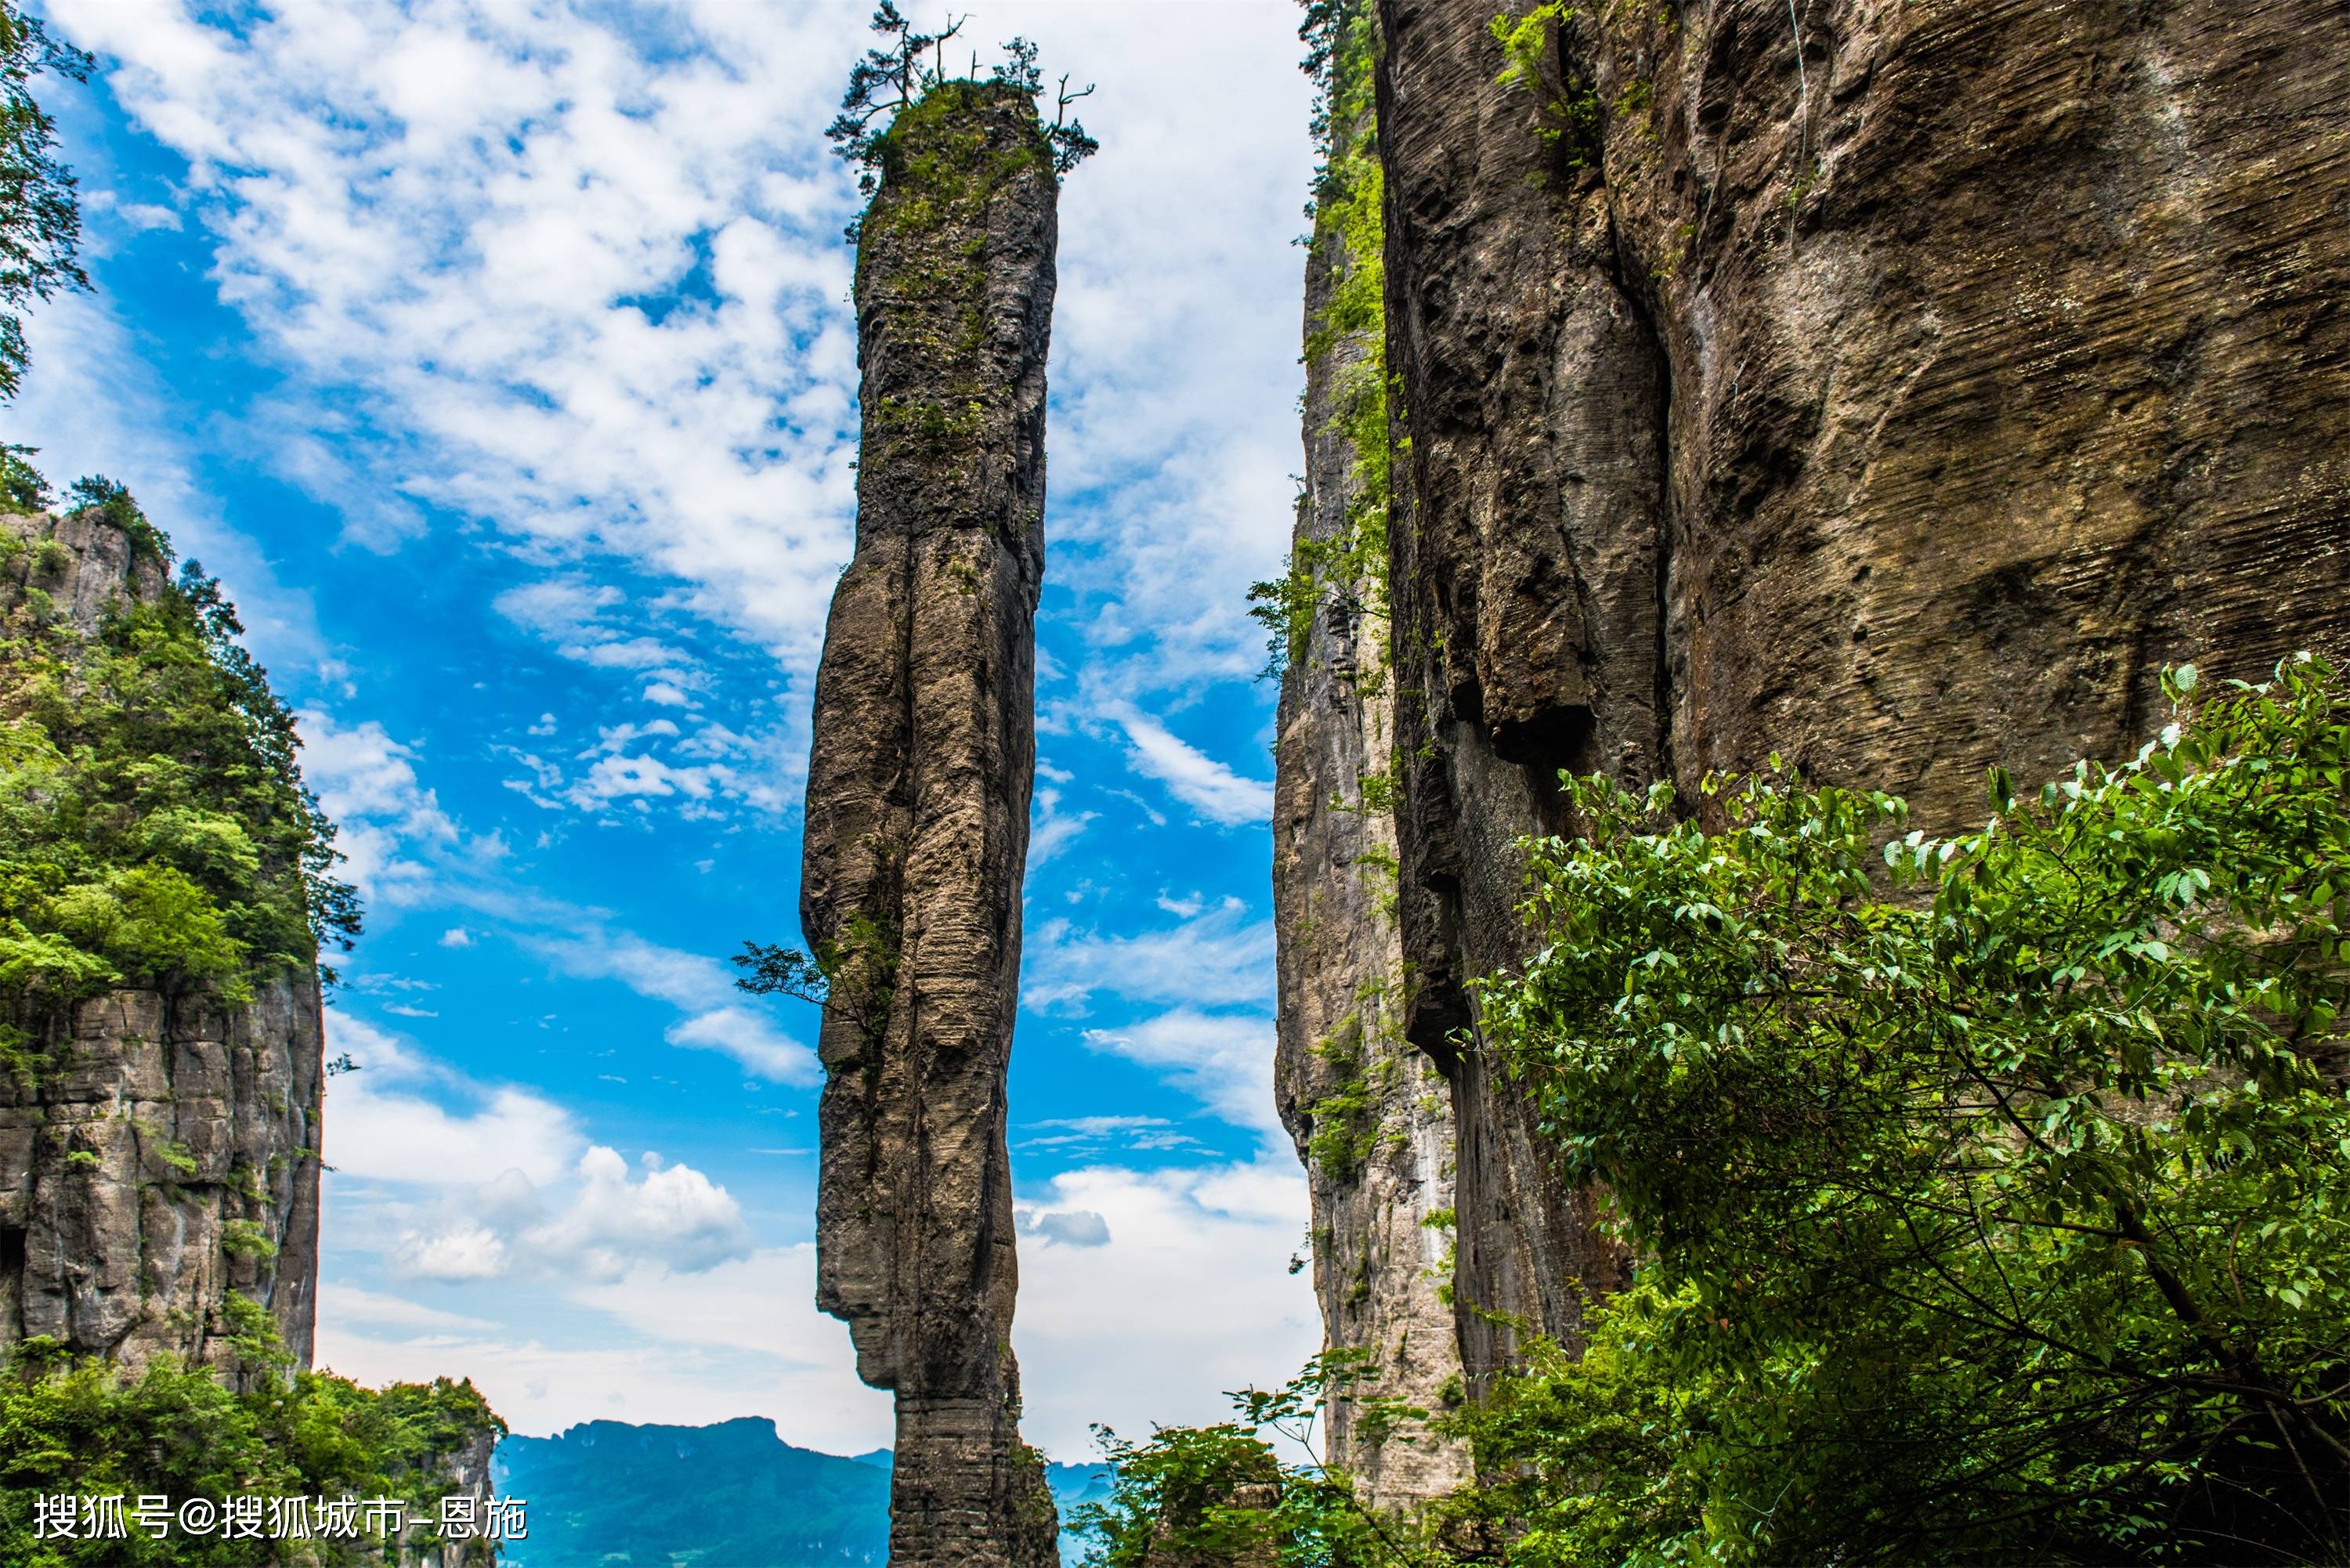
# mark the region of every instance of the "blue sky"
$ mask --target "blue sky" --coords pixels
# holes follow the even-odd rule
[[[330,1044],[362,1064],[330,1085],[321,1359],[366,1380],[470,1373],[520,1432],[598,1417],[695,1422],[764,1414],[793,1441],[848,1452],[888,1440],[887,1398],[855,1385],[844,1330],[812,1309],[813,1013],[733,992],[723,958],[746,938],[795,942],[800,797],[822,616],[851,539],[856,383],[844,223],[856,192],[820,136],[862,36],[863,5],[703,0],[641,6],[549,0],[291,0],[271,8],[87,0],[48,14],[102,66],[88,91],[47,86],[83,188],[93,291],[35,314],[32,373],[5,427],[57,483],[92,471],[116,477],[230,589],[306,736],[306,769],[342,827],[369,922],[329,1012]],[[1223,1388],[1284,1378],[1318,1343],[1306,1280],[1285,1270],[1306,1225],[1303,1182],[1271,1111],[1270,693],[1243,596],[1281,556],[1298,458],[1300,215],[1312,161],[1291,5],[1071,1],[974,5],[972,36],[1038,38],[1048,67],[1100,84],[1085,114],[1104,150],[1066,189],[1052,376],[1050,548],[1040,635],[1038,793],[1012,1102],[1024,1278],[1018,1329],[1032,1437],[1064,1459],[1084,1452],[1087,1426],[1213,1417]]]

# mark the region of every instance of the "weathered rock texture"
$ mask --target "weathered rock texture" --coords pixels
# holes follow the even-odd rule
[[[65,1065],[31,1082],[0,1071],[0,1347],[39,1334],[134,1367],[159,1352],[236,1372],[226,1305],[232,1292],[265,1305],[301,1365],[311,1358],[316,1307],[322,1041],[319,990],[315,974],[264,976],[250,1005],[226,1010],[204,994],[123,990],[79,1004],[43,1054]],[[0,514],[0,525],[30,545],[0,576],[0,593],[19,597],[28,585],[49,596],[60,618],[88,636],[117,596],[151,596],[161,587],[158,565],[134,554],[124,531],[88,513],[61,518]]]
[[[2031,4],[2017,0],[1724,0],[1578,8],[1550,36],[1539,88],[1497,85],[1506,63],[1475,0],[1378,0],[1388,357],[1399,441],[1390,543],[1401,953],[1413,981],[1406,1034],[1448,1078],[1456,1150],[1458,1335],[1472,1380],[1509,1359],[1505,1314],[1575,1343],[1583,1295],[1621,1277],[1583,1195],[1549,1178],[1523,1105],[1480,1061],[1470,981],[1520,956],[1518,836],[1562,829],[1557,769],[1693,784],[1705,770],[1758,767],[1773,750],[1808,774],[1904,792],[1927,824],[1969,822],[1993,761],[2028,779],[2081,754],[2117,756],[2161,722],[2157,671],[2170,661],[2251,678],[2295,646],[2341,650],[2350,626],[2350,11],[2331,1]],[[1316,765],[1284,747],[1284,774]]]
[[[856,556],[836,591],[818,680],[806,814],[802,926],[832,971],[819,1049],[828,1075],[821,1104],[818,1306],[849,1324],[863,1380],[897,1395],[890,1560],[899,1566],[1055,1563],[1055,1515],[1037,1456],[1018,1438],[1018,1374],[1008,1339],[1017,1282],[1004,1101],[1020,950],[1020,907],[1033,774],[1034,617],[1043,566],[1045,374],[1055,271],[1056,179],[1029,99],[1013,88],[949,82],[898,116],[878,192],[863,221],[857,276],[864,417]]]
[[[1305,488],[1299,501],[1292,580],[1305,595],[1284,674],[1278,725],[1274,888],[1280,931],[1277,1103],[1307,1170],[1313,1210],[1311,1268],[1330,1348],[1361,1356],[1328,1409],[1327,1458],[1352,1472],[1375,1505],[1408,1504],[1447,1491],[1466,1477],[1465,1456],[1414,1418],[1388,1418],[1398,1407],[1431,1411],[1461,1398],[1462,1388],[1451,1306],[1439,1294],[1451,1241],[1453,1151],[1449,1096],[1432,1064],[1404,1039],[1400,1019],[1409,986],[1397,919],[1393,682],[1389,678],[1381,512],[1385,484],[1355,445],[1361,399],[1377,397],[1378,321],[1354,322],[1332,298],[1344,276],[1375,289],[1378,254],[1353,254],[1342,216],[1347,202],[1377,202],[1376,188],[1340,189],[1347,178],[1374,182],[1368,116],[1344,106],[1307,265]],[[1357,44],[1331,73],[1368,72],[1368,55]],[[1367,99],[1366,79],[1327,84],[1334,94]],[[1354,569],[1374,552],[1380,557],[1369,572]]]

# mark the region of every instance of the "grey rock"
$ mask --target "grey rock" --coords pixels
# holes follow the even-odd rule
[[[1929,829],[1970,825],[1992,763],[2027,780],[2083,755],[2121,755],[2162,722],[2161,666],[2255,679],[2290,649],[2350,642],[2349,13],[2325,0],[2139,6],[1739,0],[1576,9],[1546,52],[1543,88],[1504,88],[1490,5],[1458,0],[1378,0],[1388,356],[1399,445],[1390,542],[1400,950],[1413,981],[1403,1033],[1448,1081],[1459,1232],[1456,1338],[1471,1384],[1513,1359],[1512,1318],[1575,1345],[1583,1300],[1620,1282],[1624,1261],[1596,1227],[1597,1199],[1552,1177],[1525,1103],[1482,1059],[1471,982],[1522,957],[1520,836],[1568,831],[1557,770],[1692,787],[1708,769],[1754,770],[1774,752],[1808,776],[1902,792]],[[1317,917],[1310,952],[1284,923],[1284,1003],[1350,971],[1376,921],[1358,903],[1341,933]],[[1321,758],[1284,733],[1281,831],[1295,828]],[[1569,86],[1598,107],[1586,130],[1544,114]],[[1381,1233],[1371,1217],[1326,1205],[1364,1256]]]
[[[226,1011],[207,996],[126,989],[88,1000],[47,1025],[66,1037],[48,1043],[57,1068],[31,1083],[0,1073],[0,1348],[36,1334],[134,1369],[160,1353],[244,1376],[230,1346],[225,1299],[234,1291],[265,1306],[300,1365],[310,1362],[315,1327],[323,1038],[317,978],[314,973],[264,976],[248,1005]],[[66,516],[0,514],[0,525],[29,545],[11,569],[16,591],[36,586],[51,597],[59,619],[88,637],[119,597],[152,597],[163,586],[160,565],[93,512]]]
[[[822,1033],[817,1305],[848,1323],[862,1379],[896,1394],[890,1561],[901,1567],[1053,1564],[1057,1523],[1039,1459],[1018,1438],[1019,1374],[1008,1342],[1017,1277],[1003,1089],[1014,1016],[1034,751],[1034,618],[1043,567],[1045,374],[1055,273],[1056,179],[1029,99],[1013,88],[948,83],[899,117],[882,183],[863,220],[857,275],[863,414],[856,555],[835,592],[819,671],[806,809],[801,923],[817,951],[835,954]]]
[[[1446,1492],[1467,1477],[1467,1455],[1416,1417],[1390,1423],[1364,1417],[1388,1401],[1433,1413],[1461,1392],[1452,1309],[1438,1294],[1451,1232],[1434,1220],[1452,1206],[1454,1149],[1448,1089],[1430,1062],[1405,1039],[1401,1024],[1410,987],[1395,908],[1396,826],[1377,781],[1393,778],[1395,693],[1376,587],[1359,582],[1326,585],[1306,634],[1284,668],[1278,719],[1274,884],[1278,940],[1277,1106],[1307,1171],[1313,1221],[1307,1246],[1328,1348],[1362,1357],[1331,1398],[1326,1457],[1353,1474],[1375,1507],[1406,1506]],[[1326,213],[1309,251],[1306,295],[1305,472],[1294,545],[1341,537],[1364,487],[1342,419],[1349,389],[1359,386],[1371,344],[1329,328],[1325,319],[1336,277],[1377,259],[1355,257]]]

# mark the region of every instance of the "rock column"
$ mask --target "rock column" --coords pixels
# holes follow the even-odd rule
[[[849,1324],[862,1379],[897,1397],[890,1560],[897,1567],[1054,1564],[1057,1527],[1039,1457],[1018,1438],[1019,1384],[1009,1340],[1016,1282],[1004,1086],[1015,1006],[1034,749],[1034,619],[1043,565],[1045,375],[1055,277],[1056,173],[1030,99],[1007,85],[946,81],[899,113],[883,148],[880,184],[862,222],[857,276],[863,418],[856,553],[835,594],[817,682],[802,891],[802,926],[830,974],[819,1050],[828,1075],[821,1104],[818,1306]]]

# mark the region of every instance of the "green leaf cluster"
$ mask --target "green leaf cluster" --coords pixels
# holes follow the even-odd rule
[[[29,358],[18,312],[35,299],[47,300],[61,290],[88,287],[78,261],[80,214],[74,174],[57,159],[55,123],[30,93],[32,78],[45,70],[71,80],[85,81],[94,63],[90,55],[51,36],[40,18],[0,0],[0,400],[16,395]]]
[[[1565,781],[1586,838],[1531,845],[1532,961],[1482,990],[1486,1048],[1534,1098],[1565,1179],[1601,1187],[1638,1270],[1633,1286],[1592,1311],[1583,1359],[1542,1358],[1461,1421],[1493,1488],[1454,1505],[1506,1529],[1510,1563],[2340,1562],[2350,1513],[2350,1141],[2341,1014],[2350,980],[2350,701],[2329,666],[2304,655],[2199,706],[2191,668],[2168,678],[2177,718],[2123,766],[2085,763],[2029,796],[1994,771],[1987,826],[1948,839],[1908,829],[1900,800],[1770,776],[1709,780],[1695,820],[1679,818],[1667,787],[1634,796],[1601,777]]]
[[[118,596],[92,632],[57,616],[45,586],[62,566],[34,554],[23,587],[0,591],[0,988],[17,1003],[0,1041],[22,1073],[72,1002],[123,983],[178,990],[206,987],[229,1002],[247,999],[257,977],[315,965],[323,944],[348,947],[360,922],[354,890],[332,876],[334,831],[300,778],[295,722],[244,647],[234,608],[194,561],[150,597]],[[124,532],[134,557],[169,567],[171,546],[119,485],[93,479],[75,486],[74,517]],[[35,474],[23,488],[45,494]]]
[[[1562,44],[1564,32],[1578,20],[1579,9],[1560,0],[1544,0],[1521,16],[1508,11],[1492,16],[1488,29],[1502,49],[1506,64],[1496,78],[1496,85],[1534,92],[1538,101],[1536,134],[1552,152],[1562,175],[1597,166],[1601,159],[1604,119],[1596,88],[1585,73],[1570,64]]]
[[[1314,1464],[1284,1464],[1265,1432],[1310,1455],[1315,1426],[1333,1396],[1360,1380],[1367,1359],[1359,1351],[1338,1351],[1317,1357],[1279,1390],[1248,1389],[1231,1393],[1234,1420],[1201,1428],[1159,1428],[1143,1443],[1126,1442],[1104,1426],[1092,1428],[1112,1469],[1110,1495],[1071,1511],[1067,1529],[1090,1541],[1085,1568],[1145,1568],[1175,1563],[1245,1565],[1249,1568],[1336,1568],[1377,1563],[1432,1563],[1412,1521],[1374,1513],[1359,1501],[1352,1480],[1344,1471]]]
[[[27,1568],[252,1568],[267,1547],[173,1532],[159,1541],[134,1531],[128,1540],[36,1540],[35,1499],[60,1494],[124,1497],[124,1511],[141,1494],[218,1500],[226,1495],[402,1497],[425,1525],[412,1543],[434,1541],[439,1500],[451,1488],[452,1460],[504,1426],[468,1381],[399,1384],[373,1391],[326,1372],[289,1371],[263,1310],[243,1296],[232,1296],[244,1328],[241,1346],[262,1373],[247,1391],[233,1391],[208,1370],[159,1358],[134,1376],[96,1360],[71,1357],[54,1341],[33,1338],[14,1348],[0,1373],[0,1561]],[[317,1564],[383,1561],[380,1543],[316,1542],[291,1548]]]
[[[1344,350],[1333,389],[1330,428],[1344,438],[1350,454],[1348,506],[1338,530],[1327,538],[1298,540],[1281,576],[1252,585],[1249,614],[1269,632],[1266,676],[1274,679],[1303,652],[1321,606],[1334,597],[1354,614],[1386,614],[1392,450],[1384,324],[1383,175],[1372,90],[1381,44],[1375,11],[1366,0],[1310,0],[1300,35],[1309,49],[1304,65],[1317,87],[1313,127],[1324,154],[1312,206],[1315,249],[1330,267],[1327,296],[1306,335],[1305,358],[1315,365]]]

